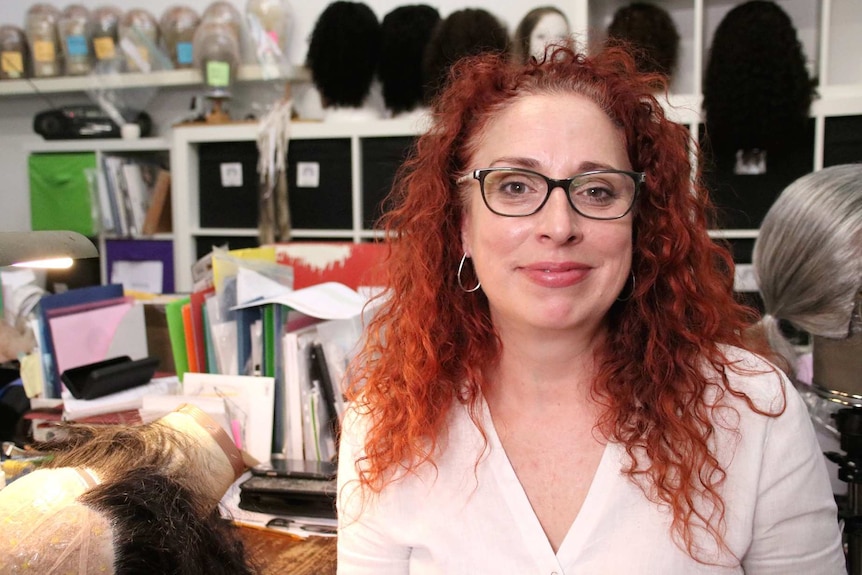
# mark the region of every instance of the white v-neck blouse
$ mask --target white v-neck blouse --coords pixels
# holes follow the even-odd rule
[[[786,389],[787,406],[783,414],[774,418],[753,413],[744,402],[725,393],[725,399],[740,416],[724,415],[725,427],[738,427],[739,433],[717,426],[716,453],[727,472],[723,496],[726,506],[726,543],[742,563],[725,554],[713,566],[696,562],[670,539],[670,510],[648,500],[640,488],[619,472],[627,459],[622,445],[607,444],[583,505],[555,555],[496,434],[486,406],[483,415],[487,446],[463,406],[453,406],[443,452],[436,460],[436,471],[430,464],[388,486],[380,496],[361,501],[355,464],[363,450],[365,422],[353,412],[345,419],[338,472],[339,493],[338,574],[345,575],[568,574],[681,574],[716,573],[824,574],[845,573],[836,509],[823,459],[804,404],[785,378],[780,383],[774,374],[731,376],[731,385],[748,393],[759,407],[769,409],[781,404],[781,385]],[[707,549],[715,549],[708,539],[702,540]]]

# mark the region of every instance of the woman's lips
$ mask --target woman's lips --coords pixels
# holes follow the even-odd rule
[[[559,288],[574,285],[582,281],[590,273],[591,269],[588,265],[572,262],[562,263],[538,262],[521,268],[521,270],[530,281],[536,284],[544,287]]]

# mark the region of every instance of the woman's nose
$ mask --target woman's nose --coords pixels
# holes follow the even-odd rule
[[[561,186],[557,186],[552,190],[546,203],[537,215],[541,216],[540,233],[557,241],[569,241],[577,236],[580,229],[580,221],[582,217],[572,207],[567,196],[567,190]]]

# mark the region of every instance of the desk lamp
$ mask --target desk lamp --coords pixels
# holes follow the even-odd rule
[[[72,259],[98,257],[98,252],[95,246],[90,240],[80,233],[71,231],[28,231],[26,232],[0,232],[0,266],[17,266],[61,269],[71,267]]]

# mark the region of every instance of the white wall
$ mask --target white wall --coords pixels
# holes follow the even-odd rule
[[[13,231],[27,230],[30,226],[29,191],[27,176],[27,143],[41,140],[32,132],[32,118],[37,113],[53,106],[91,103],[85,94],[47,94],[49,101],[35,94],[30,96],[5,96],[0,99],[0,197],[2,204],[0,211],[0,230]],[[295,18],[287,54],[292,64],[301,65],[307,52],[307,40],[319,15],[330,2],[322,0],[289,0]],[[424,2],[437,8],[443,17],[456,10],[466,7],[487,9],[502,20],[512,31],[520,20],[538,2],[527,0],[502,1],[494,0],[474,0],[467,5],[461,0],[438,0]],[[162,89],[151,100],[147,110],[158,122],[167,125],[187,112],[191,96],[197,92],[192,89]],[[113,4],[125,10],[133,8],[146,8],[158,19],[168,7],[182,3],[202,13],[211,2],[207,0],[76,0],[78,4],[93,8],[107,4]],[[12,24],[23,28],[27,11],[35,2],[0,0],[0,24]],[[246,108],[231,108],[245,111],[254,100],[266,101],[273,95],[259,91],[273,90],[272,86],[255,85],[241,87],[235,98],[235,106],[241,102],[247,104]],[[423,0],[365,0],[380,18],[397,6],[421,2]],[[556,4],[575,22],[586,0],[560,0]],[[72,3],[59,0],[45,0],[61,9]],[[230,0],[242,14],[246,0]]]

